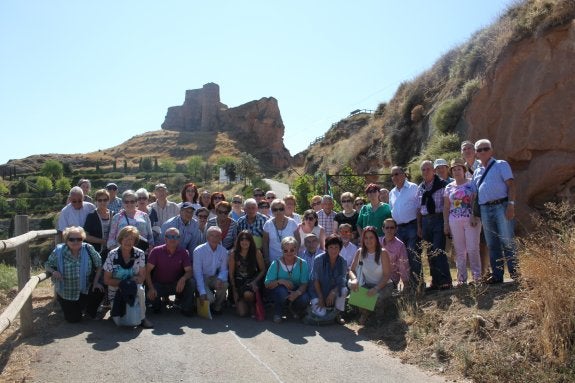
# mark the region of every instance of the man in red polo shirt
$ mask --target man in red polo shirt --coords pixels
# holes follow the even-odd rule
[[[186,316],[192,316],[194,307],[194,300],[195,282],[193,278],[193,272],[190,257],[187,250],[179,247],[180,235],[178,228],[168,228],[164,235],[165,244],[156,247],[150,252],[146,269],[146,283],[148,288],[147,297],[152,304],[152,308],[155,313],[161,312],[161,298],[174,294],[180,299],[181,309],[181,313]]]

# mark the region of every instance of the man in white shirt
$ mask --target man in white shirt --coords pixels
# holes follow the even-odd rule
[[[78,226],[83,227],[85,223],[87,215],[94,211],[97,208],[92,203],[84,201],[84,196],[83,191],[79,186],[75,186],[70,190],[67,204],[61,211],[58,220],[57,228],[58,236],[58,240],[60,243],[62,239],[61,234],[67,228],[73,226]]]
[[[423,280],[421,261],[421,250],[419,244],[419,238],[417,232],[417,212],[419,208],[418,187],[417,185],[408,181],[404,169],[398,166],[393,166],[391,170],[392,181],[395,186],[390,192],[390,205],[392,212],[392,217],[397,224],[397,230],[396,235],[405,245],[408,251],[409,264],[411,272],[411,276],[410,280],[414,288],[417,287]]]
[[[226,293],[228,286],[228,252],[221,244],[222,232],[220,228],[216,226],[212,226],[207,229],[206,236],[207,242],[197,247],[193,253],[193,270],[201,303],[207,300],[213,305],[212,313],[217,315],[222,313],[222,305],[226,298]]]
[[[352,227],[349,223],[343,223],[338,227],[338,231],[343,243],[343,245],[340,251],[340,254],[346,261],[348,269],[349,270],[353,261],[354,256],[357,251],[357,246],[351,242],[353,234]]]

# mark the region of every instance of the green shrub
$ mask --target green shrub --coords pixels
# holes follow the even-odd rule
[[[462,115],[464,109],[468,102],[462,97],[452,99],[448,99],[442,103],[440,105],[437,110],[433,115],[432,122],[437,131],[444,134],[450,133],[455,131],[455,128]]]
[[[7,291],[17,286],[17,272],[15,267],[6,265],[6,264],[0,262],[0,291]]]

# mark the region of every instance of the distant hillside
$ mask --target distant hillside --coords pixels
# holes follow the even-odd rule
[[[575,119],[573,111],[575,104],[575,2],[571,0],[530,0],[514,4],[492,25],[475,33],[468,42],[454,48],[442,57],[428,70],[413,80],[402,83],[390,101],[380,104],[374,115],[351,117],[338,122],[325,134],[325,138],[313,144],[301,155],[296,155],[297,163],[306,170],[335,173],[348,163],[358,172],[383,172],[394,164],[410,167],[415,180],[419,177],[419,161],[441,157],[449,160],[459,155],[459,143],[465,139],[490,138],[493,142],[495,156],[511,162],[518,188],[518,216],[520,224],[528,225],[530,213],[542,207],[543,202],[565,199],[575,202]]]
[[[115,160],[119,168],[126,161],[131,169],[137,167],[142,157],[152,157],[161,160],[168,159],[178,163],[184,163],[192,156],[197,155],[214,164],[222,156],[236,157],[242,152],[250,153],[258,159],[262,171],[266,174],[272,174],[289,166],[291,157],[283,142],[284,128],[277,100],[268,98],[252,101],[231,109],[219,102],[219,88],[215,83],[205,84],[203,89],[187,90],[184,105],[169,108],[162,130],[148,132],[135,136],[116,146],[90,153],[68,155],[58,154],[40,154],[21,159],[11,160],[5,165],[0,165],[0,169],[6,166],[15,167],[18,173],[36,172],[47,159],[56,159],[71,166],[74,170],[95,168],[96,166],[111,167]]]

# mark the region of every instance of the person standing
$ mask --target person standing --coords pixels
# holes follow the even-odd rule
[[[168,193],[168,189],[166,185],[162,183],[155,185],[154,194],[157,200],[149,205],[148,206],[148,214],[149,214],[155,241],[160,242],[161,240],[160,236],[161,230],[161,225],[169,219],[178,215],[180,210],[177,204],[167,200]]]
[[[97,208],[91,202],[85,202],[83,191],[79,186],[75,186],[70,190],[66,206],[62,209],[58,218],[57,230],[59,239],[58,242],[61,242],[62,234],[65,229],[69,227],[76,226],[83,227],[85,223],[87,216]]]
[[[334,233],[337,229],[335,219],[336,214],[333,210],[334,204],[333,198],[327,194],[322,197],[322,201],[321,205],[322,209],[318,212],[317,211],[319,225],[324,228],[326,237]]]
[[[106,186],[106,190],[108,191],[110,200],[108,204],[108,209],[114,212],[119,212],[122,208],[122,200],[121,198],[117,196],[118,188],[117,184],[113,183],[108,183]]]
[[[409,261],[407,255],[407,251],[404,243],[395,236],[397,229],[397,224],[393,218],[389,218],[384,221],[383,227],[385,234],[381,241],[382,246],[389,254],[391,269],[391,275],[390,277],[393,282],[395,288],[398,289],[400,279],[403,283],[404,289],[409,288],[410,273],[409,266]]]
[[[379,198],[380,189],[378,185],[371,183],[366,187],[365,192],[369,200],[369,203],[361,208],[357,222],[357,226],[360,237],[364,227],[371,226],[375,227],[379,237],[383,236],[382,225],[384,220],[391,217],[391,210],[388,204],[380,201]]]
[[[392,217],[396,222],[397,228],[396,235],[405,245],[407,249],[411,278],[412,287],[416,287],[423,282],[422,274],[421,255],[421,250],[418,244],[417,221],[417,213],[419,206],[419,201],[417,196],[418,186],[414,183],[408,181],[404,169],[398,166],[393,166],[391,170],[392,181],[395,186],[390,192],[390,204],[392,211]]]
[[[78,183],[78,185],[83,191],[84,197],[84,201],[87,202],[94,203],[93,199],[91,198],[89,194],[91,189],[91,182],[87,179],[80,179]]]
[[[481,219],[489,251],[492,274],[487,283],[503,283],[504,265],[506,263],[510,275],[514,280],[517,276],[516,265],[516,248],[514,238],[514,224],[516,189],[512,172],[510,165],[505,160],[496,160],[492,155],[492,146],[490,141],[486,139],[480,139],[475,144],[475,150],[482,165],[473,173],[473,182],[477,185],[478,198],[481,214]]]
[[[444,231],[446,235],[452,235],[455,251],[455,261],[457,269],[457,279],[459,285],[464,285],[467,281],[467,259],[469,262],[474,282],[478,282],[481,277],[481,266],[479,250],[479,246],[481,227],[481,223],[478,217],[473,216],[472,212],[472,208],[476,193],[475,184],[470,180],[465,177],[466,168],[464,159],[453,159],[451,165],[451,171],[455,180],[446,186],[444,196],[444,217],[448,217],[448,225],[444,225]]]
[[[262,214],[258,212],[258,206],[256,200],[252,198],[248,198],[244,203],[244,209],[245,215],[239,218],[237,222],[237,229],[238,233],[245,230],[249,231],[253,238],[256,244],[256,247],[261,250],[262,246],[262,242],[264,230],[263,227],[267,220],[267,218]]]
[[[444,224],[448,224],[448,216],[444,220],[443,198],[446,182],[440,179],[438,175],[434,174],[433,164],[429,159],[421,162],[420,168],[423,176],[423,181],[418,188],[418,196],[420,203],[417,219],[418,229],[418,235],[424,242],[427,247],[427,255],[430,267],[431,283],[427,290],[432,290],[439,289],[443,290],[452,288],[452,280],[446,253],[445,252],[446,238],[444,234]]]
[[[190,255],[192,254],[196,247],[202,243],[202,234],[199,228],[198,222],[193,219],[194,213],[194,204],[190,202],[184,202],[181,206],[179,215],[169,219],[161,226],[161,239],[160,244],[165,242],[163,242],[167,232],[172,228],[177,228],[179,237],[178,243],[180,247],[187,250]]]

